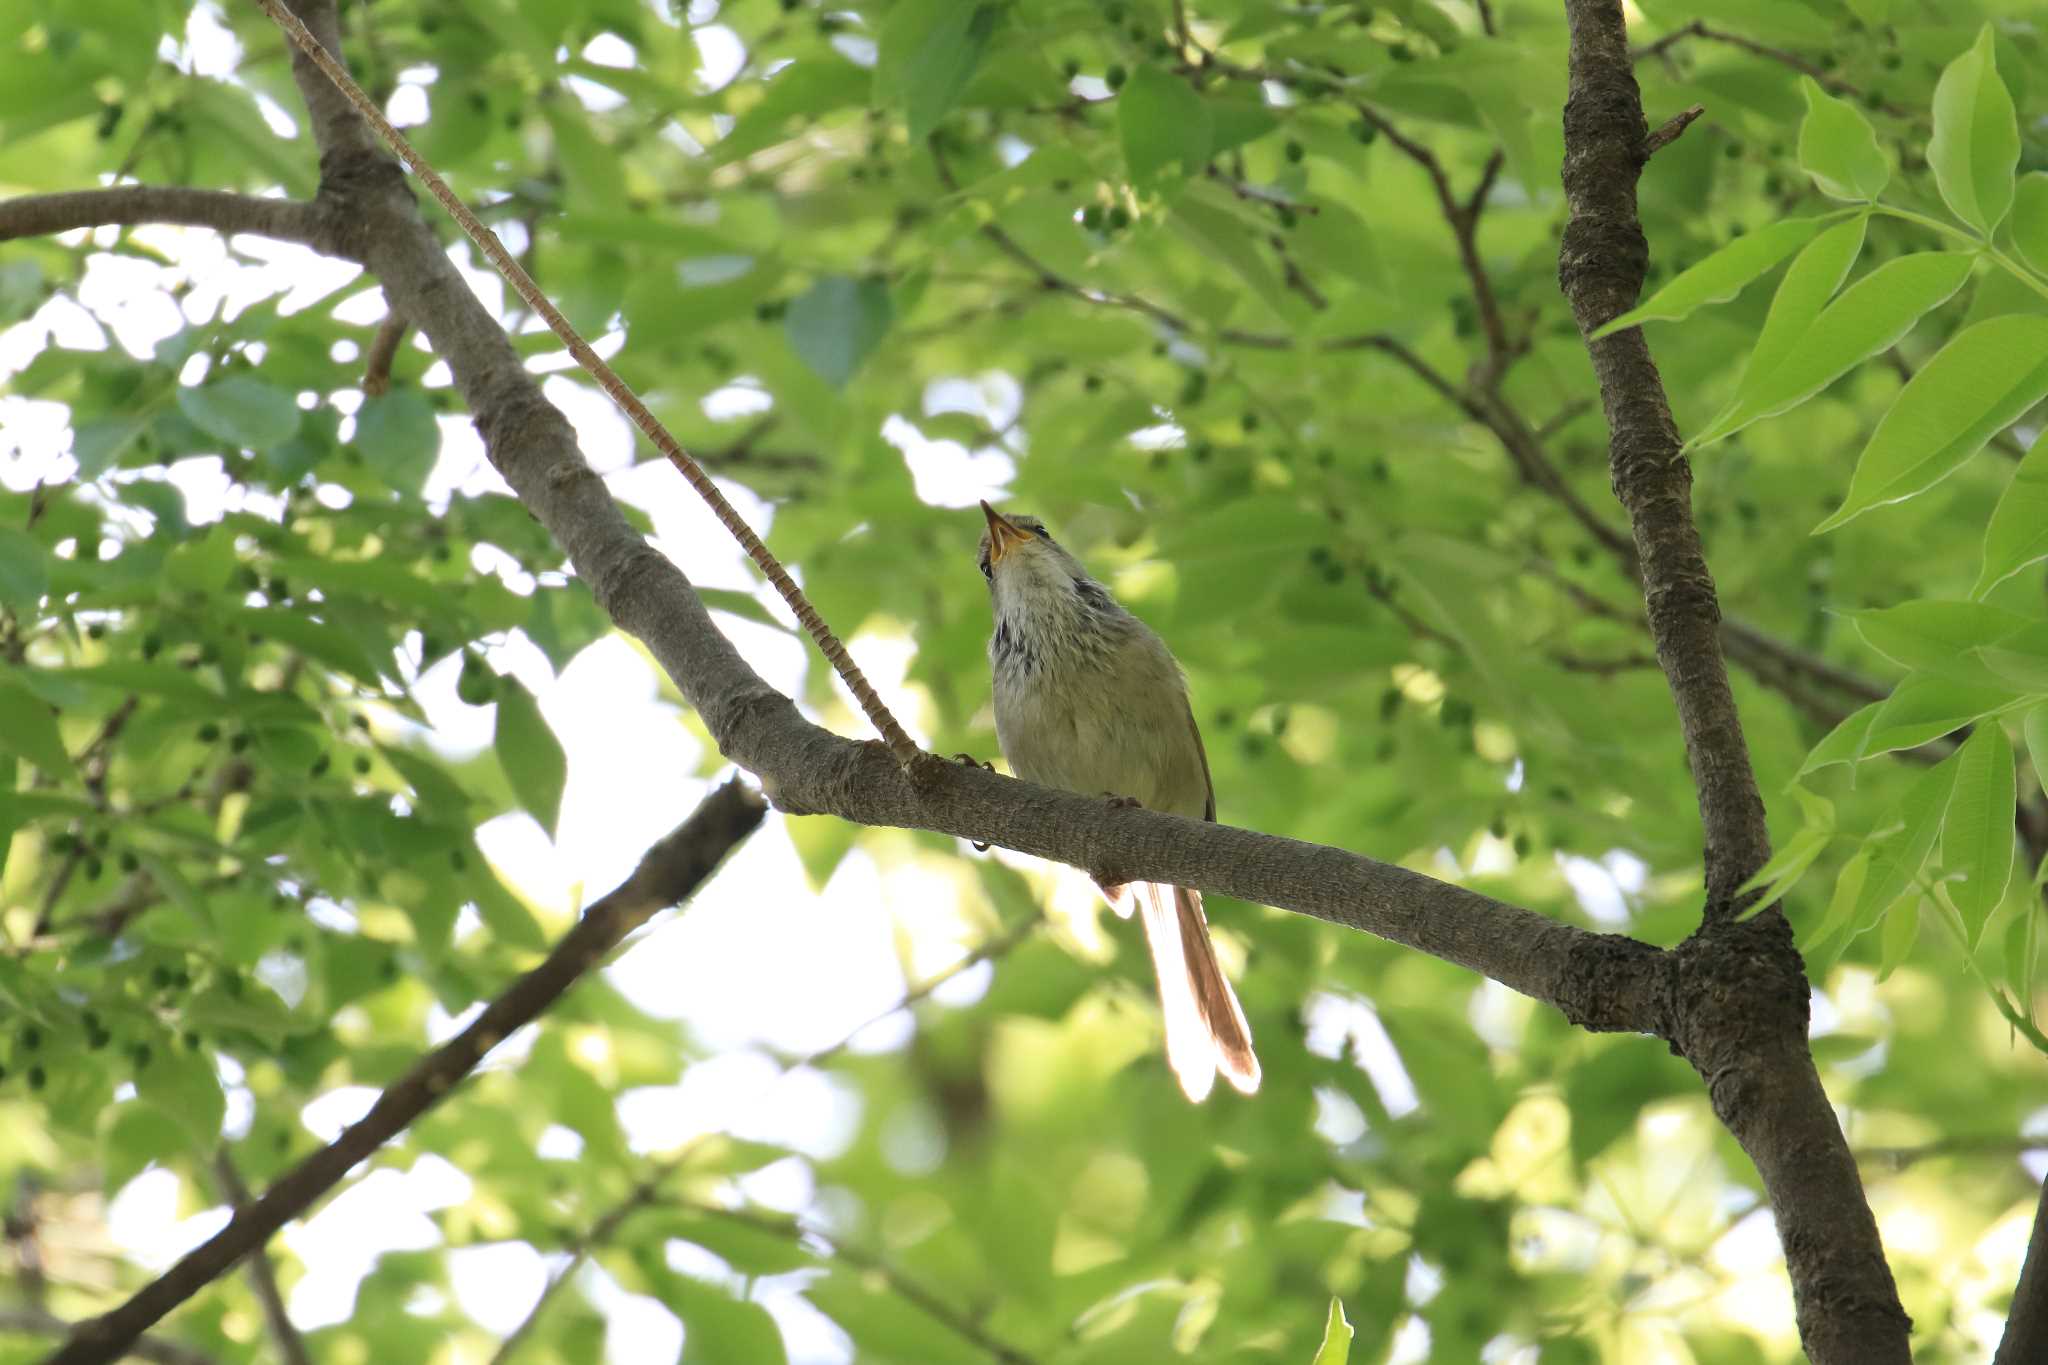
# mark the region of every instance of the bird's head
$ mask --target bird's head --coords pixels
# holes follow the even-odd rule
[[[1067,589],[1074,581],[1088,578],[1079,562],[1052,539],[1041,520],[1030,515],[997,513],[985,500],[980,505],[988,523],[979,545],[979,565],[993,592],[1031,591],[1035,587]]]

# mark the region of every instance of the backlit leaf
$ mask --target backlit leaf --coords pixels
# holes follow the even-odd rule
[[[1928,489],[1960,467],[1990,439],[2048,395],[2048,317],[2019,314],[1988,319],[1962,331],[1912,377],[1883,418],[1857,461],[1843,505],[1814,529],[1816,534],[1835,529],[1870,509],[1903,500]]]
[[[1824,194],[1837,199],[1864,202],[1874,201],[1890,181],[1891,168],[1866,117],[1853,104],[1828,94],[1810,77],[1802,77],[1801,86],[1808,108],[1799,133],[1798,154],[1800,163]]]
[[[2002,727],[1994,721],[1978,725],[1956,756],[1957,775],[1942,831],[1941,859],[1944,875],[1960,875],[1961,880],[1946,882],[1949,897],[1963,918],[1970,945],[1974,948],[1992,911],[2003,897],[2011,875],[2015,844],[2015,769],[2012,747]]]
[[[552,835],[558,824],[562,794],[566,780],[566,757],[559,741],[549,727],[531,693],[510,675],[499,677],[493,750],[522,806],[537,819],[543,828]]]
[[[1933,99],[1934,128],[1926,154],[1942,196],[1958,217],[1987,236],[2002,221],[2014,197],[2014,170],[2019,157],[2020,145],[2014,105],[1996,69],[1993,27],[1987,22],[1973,45],[1948,64],[1936,87]]]
[[[1593,332],[1595,339],[1648,320],[1681,320],[1702,307],[1728,301],[1794,251],[1804,246],[1830,219],[1826,217],[1783,219],[1734,239],[1680,273],[1643,303]]]

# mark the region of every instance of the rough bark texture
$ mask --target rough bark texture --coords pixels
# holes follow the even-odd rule
[[[2048,1185],[2044,1185],[2031,1233],[2029,1247],[2009,1312],[2006,1327],[1993,1365],[2029,1365],[2048,1360]]]
[[[1735,889],[1769,858],[1764,815],[1718,642],[1720,618],[1716,595],[1690,509],[1691,473],[1655,366],[1640,328],[1588,343],[1611,433],[1610,465],[1613,490],[1630,517],[1656,651],[1670,683],[1702,808],[1709,910],[1726,914],[1732,909]],[[1567,3],[1573,26],[1563,179],[1571,212],[1560,252],[1560,279],[1582,331],[1589,333],[1636,303],[1649,254],[1637,215],[1634,187],[1647,154],[1647,131],[1618,3]]]
[[[1852,1157],[1818,1076],[1807,1044],[1809,988],[1788,924],[1775,909],[1741,922],[1736,891],[1770,856],[1764,814],[1721,654],[1718,604],[1690,507],[1691,474],[1659,376],[1640,328],[1592,340],[1592,331],[1634,306],[1649,258],[1634,199],[1637,180],[1653,147],[1633,72],[1620,0],[1565,0],[1571,35],[1563,178],[1570,214],[1560,251],[1560,281],[1589,347],[1610,431],[1612,487],[1630,518],[1657,655],[1676,705],[1702,817],[1707,897],[1701,929],[1672,953],[1656,1028],[1707,1082],[1715,1112],[1754,1161],[1772,1203],[1793,1286],[1803,1344],[1816,1365],[1882,1365],[1909,1360],[1906,1319]]]

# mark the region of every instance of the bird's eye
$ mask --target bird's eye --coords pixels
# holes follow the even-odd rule
[[[990,558],[985,555],[979,561],[980,569],[986,579],[992,581],[992,567]]]
[[[1053,539],[1048,530],[1041,526],[1034,529],[1036,534],[1041,538],[1049,542],[1053,542]]]

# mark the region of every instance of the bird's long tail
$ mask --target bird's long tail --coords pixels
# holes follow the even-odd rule
[[[1158,980],[1168,1061],[1188,1099],[1198,1103],[1208,1095],[1218,1071],[1238,1090],[1248,1094],[1258,1090],[1261,1074],[1248,1023],[1215,954],[1198,891],[1166,884],[1139,882],[1125,885],[1111,901],[1125,914],[1132,899],[1138,905]]]

